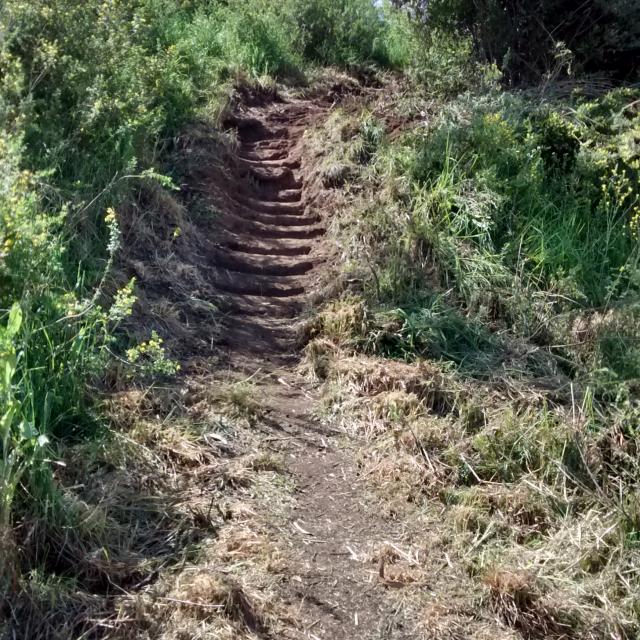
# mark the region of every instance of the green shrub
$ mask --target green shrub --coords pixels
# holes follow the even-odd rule
[[[435,296],[430,299],[416,300],[413,307],[380,312],[376,316],[367,340],[368,348],[378,354],[390,357],[412,360],[418,357],[426,357],[435,360],[443,360],[452,362],[467,371],[474,371],[478,376],[494,367],[500,350],[499,342],[479,323],[465,318],[444,302],[440,296]]]
[[[477,105],[470,114],[470,120],[458,119],[455,110],[427,135],[411,142],[416,153],[411,169],[419,190],[415,202],[428,227],[443,223],[462,240],[471,241],[480,249],[489,248],[511,272],[522,271],[539,288],[557,292],[581,303],[598,306],[619,294],[630,282],[622,273],[637,260],[637,246],[629,227],[639,202],[635,163],[621,161],[621,148],[626,129],[637,127],[637,122],[629,121],[607,142],[614,147],[603,156],[603,149],[592,146],[600,134],[585,121],[574,122],[559,111],[527,111],[526,103],[514,97],[495,102]],[[609,111],[609,121],[616,117]]]
[[[417,355],[448,360],[476,375],[488,373],[508,356],[508,341],[491,338],[491,331],[506,332],[512,338],[529,340],[549,349],[559,358],[554,366],[571,375],[579,375],[611,398],[612,387],[637,378],[639,356],[636,302],[640,293],[640,249],[638,238],[640,214],[639,163],[636,143],[640,120],[635,104],[637,90],[615,90],[594,101],[577,96],[572,104],[535,104],[522,95],[494,92],[462,96],[449,104],[426,128],[414,130],[393,141],[379,135],[367,156],[370,169],[362,169],[379,189],[365,197],[349,229],[353,251],[366,258],[366,289],[370,302],[383,313],[369,343],[381,354],[411,359]],[[540,354],[521,363],[531,375],[549,375],[550,361]],[[371,124],[366,113],[357,141],[348,149],[367,147]]]
[[[268,75],[283,77],[301,77],[304,64],[304,60],[296,44],[296,24],[286,4],[281,5],[262,0],[241,1],[236,0],[220,7],[215,11],[211,20],[209,37],[217,31],[217,39],[223,59],[233,68],[246,71],[255,76]]]
[[[425,87],[430,93],[442,96],[449,96],[456,95],[476,84],[479,68],[472,62],[472,44],[470,39],[463,36],[451,35],[443,31],[433,30],[417,42],[409,69],[414,81]]]
[[[300,31],[299,40],[306,59],[322,64],[342,66],[372,62],[386,64],[390,62],[386,44],[386,26],[378,9],[368,0],[318,0],[311,2],[304,0],[288,0],[291,14]]]
[[[469,461],[458,461],[460,476],[463,481],[474,483],[479,476],[481,480],[512,483],[527,475],[533,475],[552,485],[561,474],[563,469],[573,477],[580,477],[584,471],[575,434],[552,413],[548,410],[517,413],[510,413],[500,416],[500,422],[493,427],[475,436],[470,443]],[[472,469],[476,477],[471,474]]]

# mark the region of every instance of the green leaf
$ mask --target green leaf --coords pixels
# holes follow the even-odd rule
[[[16,336],[20,330],[22,323],[23,315],[21,307],[18,303],[14,303],[11,309],[9,316],[7,327],[7,333],[8,337],[12,338]]]
[[[24,440],[31,440],[35,438],[39,435],[35,427],[32,423],[27,421],[23,421],[20,425],[20,431],[21,435]]]
[[[141,174],[142,178],[150,179],[155,181],[165,188],[172,190],[179,190],[179,188],[172,179],[172,178],[166,175],[160,173],[152,169],[145,169]]]
[[[15,415],[20,407],[19,403],[16,401],[12,401],[7,405],[3,414],[0,418],[0,438],[6,447],[6,442],[10,434],[11,427],[13,423]]]
[[[3,390],[5,393],[9,391],[11,387],[13,377],[16,371],[17,361],[16,357],[14,353],[11,353],[4,356],[0,361],[0,362],[4,369],[3,384]]]

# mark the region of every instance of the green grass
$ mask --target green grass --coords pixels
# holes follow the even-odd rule
[[[448,104],[427,128],[408,133],[390,144],[378,129],[372,143],[370,113],[364,113],[358,143],[349,142],[349,155],[353,148],[366,148],[368,153],[353,158],[361,167],[355,174],[379,185],[378,191],[361,197],[357,216],[346,229],[355,263],[364,262],[366,295],[383,309],[396,310],[393,345],[379,341],[385,353],[416,354],[447,358],[458,364],[473,362],[484,351],[488,368],[498,360],[505,341],[490,332],[534,342],[555,352],[562,360],[572,359],[585,377],[605,368],[622,381],[636,377],[636,306],[640,253],[637,231],[640,197],[637,160],[627,145],[640,126],[638,115],[627,109],[638,93],[624,88],[592,101],[576,98],[573,103],[532,105],[524,95],[491,92],[483,95],[465,95]],[[569,334],[577,316],[599,319],[593,336],[583,345]],[[626,356],[621,353],[622,336],[629,338]]]

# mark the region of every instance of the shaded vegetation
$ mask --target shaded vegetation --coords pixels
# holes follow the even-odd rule
[[[580,75],[605,73],[618,79],[633,80],[638,71],[638,54],[640,50],[640,7],[631,0],[602,1],[598,0],[583,2],[579,0],[542,0],[538,2],[499,0],[393,0],[394,5],[407,9],[417,20],[427,39],[440,38],[443,34],[468,39],[477,60],[485,63],[498,65],[509,83],[518,84],[557,76],[560,72],[567,71]]]

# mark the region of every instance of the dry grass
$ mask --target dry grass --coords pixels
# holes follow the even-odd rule
[[[49,523],[24,521],[17,530],[24,556],[33,563],[34,571],[21,584],[21,595],[5,613],[24,637],[39,639],[100,636],[106,638],[251,638],[261,634],[276,619],[287,619],[287,611],[275,614],[269,594],[276,577],[287,565],[248,497],[268,493],[275,505],[288,487],[272,481],[285,470],[281,456],[257,452],[250,419],[257,415],[238,386],[225,387],[217,381],[194,377],[160,388],[134,388],[111,395],[104,406],[114,426],[99,441],[71,446],[57,474],[60,519]],[[47,577],[35,568],[46,567]]]
[[[230,416],[252,422],[259,418],[263,411],[263,406],[260,401],[259,396],[259,392],[255,384],[250,380],[243,380],[239,381],[222,383],[216,391],[215,397],[222,407],[225,413]]]
[[[324,379],[344,396],[348,396],[354,404],[358,404],[358,399],[366,400],[368,410],[381,415],[386,413],[403,415],[406,419],[406,412],[444,414],[456,412],[462,388],[452,377],[443,374],[442,370],[424,361],[411,365],[395,361],[389,361],[357,355],[351,355],[349,350],[345,351],[333,340],[322,337],[310,342],[306,349],[303,370]],[[325,375],[319,376],[320,370]]]
[[[537,400],[523,410],[521,399],[511,400],[476,386],[464,385],[432,363],[404,364],[343,351],[334,341],[319,336],[307,351],[307,368],[321,351],[325,357],[325,418],[340,424],[347,435],[359,441],[357,458],[364,477],[387,502],[389,515],[404,519],[418,520],[440,532],[445,562],[436,567],[439,600],[449,594],[450,602],[442,606],[424,604],[431,627],[426,637],[463,638],[474,628],[473,637],[631,639],[637,629],[636,608],[640,582],[638,550],[629,539],[628,519],[634,511],[608,492],[612,478],[602,473],[606,468],[600,436],[589,437],[580,416],[563,408],[537,408]],[[417,572],[427,580],[434,570],[432,558],[418,558]],[[467,592],[455,597],[452,576],[467,575]]]

